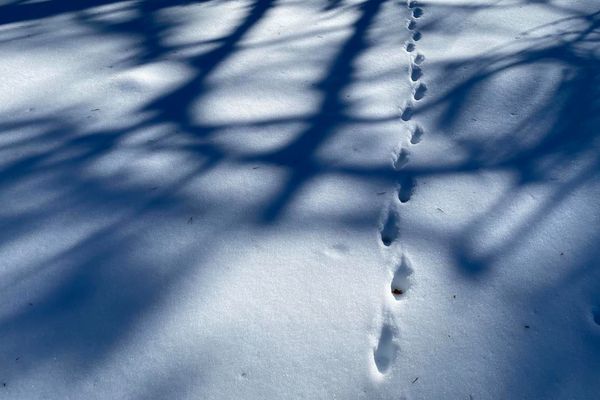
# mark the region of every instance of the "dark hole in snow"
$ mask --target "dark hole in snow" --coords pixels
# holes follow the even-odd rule
[[[598,325],[600,325],[600,308],[596,308],[598,309],[593,310],[592,315],[593,313],[593,318],[594,322]]]

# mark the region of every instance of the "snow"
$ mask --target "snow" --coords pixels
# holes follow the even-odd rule
[[[0,4],[0,244],[0,399],[47,399],[594,399],[600,391],[600,210],[600,95],[600,11],[596,0],[504,1],[449,0],[397,1],[374,0],[36,1],[4,0]]]

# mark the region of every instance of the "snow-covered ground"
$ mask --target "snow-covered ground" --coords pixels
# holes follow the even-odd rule
[[[423,1],[359,0],[0,0],[0,261],[0,399],[597,399],[600,391],[600,5],[597,0],[433,0]]]

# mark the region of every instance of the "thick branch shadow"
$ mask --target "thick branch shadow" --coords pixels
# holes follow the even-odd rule
[[[286,168],[290,171],[287,179],[280,192],[266,209],[262,218],[267,223],[275,221],[293,195],[313,178],[323,172],[323,168],[314,156],[319,148],[330,136],[335,134],[335,130],[348,123],[347,105],[342,95],[344,89],[352,83],[355,70],[354,64],[359,56],[367,49],[368,45],[366,38],[367,33],[385,0],[369,0],[360,5],[361,14],[353,26],[353,34],[343,45],[331,64],[327,69],[327,74],[316,86],[323,94],[323,98],[316,114],[306,118],[309,127],[302,132],[291,142],[283,148],[269,154],[249,158],[247,162],[258,162],[272,164]]]
[[[278,0],[255,0],[249,4],[243,17],[227,35],[213,40],[211,49],[193,56],[182,56],[178,59],[192,70],[191,77],[178,86],[141,105],[135,112],[148,117],[120,128],[91,130],[67,117],[70,113],[16,118],[8,111],[0,126],[3,132],[35,131],[28,138],[1,142],[0,151],[15,155],[0,164],[0,198],[25,199],[18,187],[42,183],[32,193],[43,193],[44,200],[34,209],[28,206],[24,212],[15,207],[0,215],[0,249],[6,249],[16,243],[36,242],[46,226],[56,227],[57,215],[67,221],[65,230],[82,223],[86,212],[92,212],[93,227],[58,251],[51,251],[10,273],[1,285],[7,297],[21,299],[15,307],[0,317],[0,349],[6,358],[1,371],[3,380],[14,381],[52,363],[55,358],[74,372],[73,380],[85,377],[117,351],[147,317],[192,273],[196,276],[205,254],[198,255],[195,248],[164,249],[164,256],[151,259],[140,250],[157,245],[151,235],[173,219],[179,221],[192,208],[196,219],[213,204],[184,192],[190,182],[229,161],[248,166],[266,164],[285,170],[289,177],[276,196],[269,198],[255,224],[276,223],[282,212],[300,189],[320,174],[338,173],[334,167],[320,163],[315,155],[323,143],[346,124],[375,124],[381,121],[350,116],[341,92],[356,80],[356,59],[370,47],[366,37],[385,0],[367,0],[358,5],[359,14],[349,37],[338,49],[322,78],[314,86],[322,98],[313,114],[236,123],[213,124],[196,122],[192,105],[212,91],[207,79],[244,47],[244,39],[278,4]],[[179,48],[164,40],[174,28],[174,22],[156,16],[162,9],[195,2],[189,1],[140,1],[126,3],[136,11],[124,20],[108,22],[97,18],[95,7],[121,4],[115,0],[96,0],[68,2],[52,0],[44,2],[13,1],[0,7],[0,25],[16,23],[44,23],[45,19],[72,13],[75,21],[103,35],[139,38],[131,63],[136,66],[159,61]],[[177,151],[189,155],[190,164],[177,173],[167,185],[153,186],[134,182],[124,173],[112,172],[105,175],[90,173],[88,169],[104,158],[126,149],[159,152]],[[210,139],[226,129],[274,127],[298,123],[306,125],[291,142],[272,152],[239,156]],[[144,143],[128,143],[137,132],[165,125],[173,127],[171,132]],[[344,223],[362,227],[370,222],[352,214]],[[158,215],[162,222],[151,228],[139,221]],[[329,2],[325,10],[341,7],[343,2]],[[167,140],[175,136],[182,139],[181,143]]]

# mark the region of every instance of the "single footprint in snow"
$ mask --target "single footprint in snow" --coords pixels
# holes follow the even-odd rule
[[[397,345],[393,342],[397,332],[395,328],[390,322],[384,322],[381,331],[378,342],[373,354],[375,364],[380,374],[386,374],[395,359],[397,351]]]
[[[410,140],[411,144],[416,144],[420,143],[421,140],[424,133],[423,129],[418,125],[414,128],[414,129],[412,133],[411,138]]]
[[[417,25],[416,21],[414,20],[410,20],[407,26],[407,29],[411,31],[415,29]]]
[[[408,42],[405,47],[405,48],[407,52],[411,52],[415,50],[415,44],[411,42]]]
[[[422,37],[422,36],[421,32],[415,31],[417,32],[414,32],[412,36],[414,41],[419,41]]]
[[[419,65],[423,63],[425,59],[425,56],[421,54],[417,54],[415,57],[414,62],[415,64]]]
[[[414,112],[412,107],[410,105],[405,107],[401,115],[401,119],[404,121],[409,121],[412,117]]]
[[[417,6],[417,1],[413,0],[407,0],[407,4],[408,8],[413,8]]]
[[[403,168],[408,162],[410,157],[410,153],[407,149],[403,148],[402,148],[399,153],[393,164],[395,170],[399,170]]]
[[[405,203],[410,201],[415,189],[416,185],[416,180],[411,176],[404,176],[400,181],[400,187],[398,193],[398,197],[401,203]]]
[[[410,265],[410,262],[405,254],[401,259],[400,264],[397,268],[394,274],[391,284],[391,292],[397,301],[407,292],[411,285],[410,278],[413,272],[413,270]]]
[[[399,216],[396,210],[389,210],[388,214],[382,227],[380,232],[381,240],[384,245],[389,247],[399,236],[400,229],[399,228]]]
[[[413,82],[414,82],[420,79],[422,76],[423,75],[421,67],[420,67],[416,65],[411,65],[411,72],[410,77]]]
[[[420,18],[424,13],[423,9],[421,8],[414,8],[412,13],[414,18]]]
[[[416,88],[413,96],[415,100],[420,100],[424,98],[427,90],[427,86],[423,83],[419,83]]]

